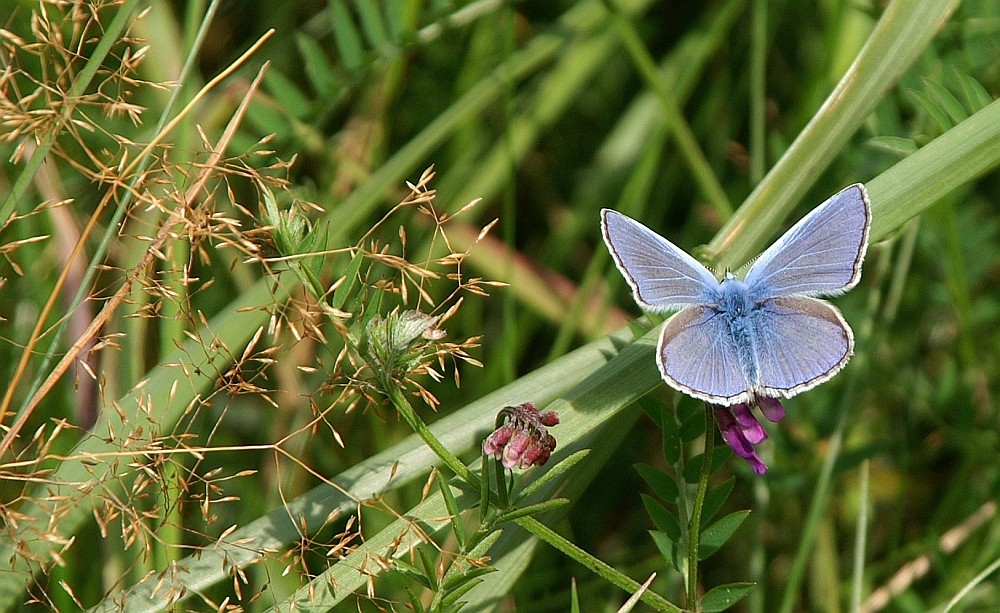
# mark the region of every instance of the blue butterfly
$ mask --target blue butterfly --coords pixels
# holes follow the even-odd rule
[[[690,255],[635,220],[613,210],[602,209],[602,234],[615,263],[633,290],[634,299],[644,309],[655,312],[680,310],[665,323],[658,343],[657,364],[664,380],[677,390],[716,405],[757,404],[760,398],[790,397],[830,379],[849,361],[854,349],[854,336],[837,307],[814,297],[844,293],[858,283],[869,238],[871,211],[866,189],[859,183],[845,188],[805,216],[753,262],[742,281],[727,271],[721,281]]]

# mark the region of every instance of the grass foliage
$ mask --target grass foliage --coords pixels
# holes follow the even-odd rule
[[[994,611],[1000,607],[1000,400],[1000,101],[1000,7],[987,0],[666,1],[330,0],[325,3],[0,0],[0,491],[0,610],[723,611]],[[872,243],[859,287],[836,301],[857,333],[857,353],[840,376],[787,402],[788,416],[761,447],[769,472],[758,478],[717,439],[710,410],[664,386],[653,361],[660,318],[640,314],[600,240],[598,210],[609,206],[641,220],[717,269],[738,269],[805,212],[845,185],[864,181],[873,203]],[[511,471],[480,451],[502,408],[529,403],[558,414],[555,452],[545,466]]]

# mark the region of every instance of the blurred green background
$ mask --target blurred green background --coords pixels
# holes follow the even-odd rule
[[[332,543],[362,544],[426,497],[427,458],[390,485],[384,472],[327,522],[317,500],[346,474],[404,440],[410,431],[378,397],[350,408],[335,373],[344,340],[289,273],[269,232],[261,185],[274,189],[281,210],[298,210],[318,237],[304,252],[322,288],[334,287],[353,261],[343,248],[378,244],[419,264],[446,253],[427,218],[408,208],[377,224],[431,165],[435,211],[451,213],[480,198],[449,227],[452,251],[464,252],[484,225],[500,220],[460,265],[463,275],[507,283],[466,299],[444,327],[455,342],[480,336],[456,387],[449,362],[442,382],[418,378],[441,404],[417,409],[429,423],[445,419],[489,395],[544,404],[588,379],[622,402],[588,421],[567,408],[563,426],[586,422],[594,464],[565,478],[572,504],[548,523],[567,538],[640,582],[657,571],[653,589],[677,603],[682,585],[648,534],[655,526],[640,495],[653,493],[634,466],[645,463],[669,473],[656,420],[680,400],[655,380],[655,363],[590,377],[623,344],[594,345],[588,372],[562,358],[641,316],[601,242],[598,211],[605,206],[628,213],[713,266],[738,268],[816,204],[852,182],[868,183],[874,207],[873,239],[860,286],[835,301],[858,335],[857,356],[839,377],[786,403],[788,415],[762,447],[770,471],[757,479],[738,458],[728,460],[712,483],[737,478],[722,513],[750,508],[751,517],[701,569],[704,588],[740,580],[758,583],[741,611],[938,611],[982,570],[993,568],[955,610],[992,612],[1000,606],[994,563],[1000,556],[997,384],[1000,379],[1000,186],[996,98],[1000,85],[1000,6],[993,2],[564,0],[548,2],[473,0],[172,2],[70,5],[2,0],[2,83],[0,277],[0,367],[12,403],[4,415],[5,434],[25,415],[0,459],[5,555],[20,551],[0,590],[5,607],[61,610],[113,604],[129,586],[163,584],[198,592],[178,606],[200,610],[230,604],[257,610],[280,604],[333,564]],[[551,548],[536,546],[527,566],[500,572],[498,596],[473,601],[468,610],[569,611],[573,579],[584,611],[615,611],[629,596]],[[319,505],[295,541],[282,537],[234,583],[229,569],[196,590],[168,570],[234,526],[260,535],[270,512],[295,525],[294,500]],[[97,331],[89,365],[65,375],[28,411],[39,382],[127,280],[179,201],[191,205]],[[344,610],[404,610],[403,579],[389,572],[339,605]],[[206,188],[181,199],[246,96],[251,100]],[[261,46],[166,132],[159,126],[263,36]],[[498,406],[481,409],[452,449],[471,462]],[[346,309],[415,308],[416,295],[358,307],[375,295],[358,291]],[[428,281],[427,300],[451,306],[454,282]],[[129,166],[155,138],[150,174]],[[375,266],[365,281],[394,278],[395,270]],[[69,253],[82,235],[83,258],[74,270]],[[135,441],[183,451],[160,455]],[[221,343],[184,344],[209,332]],[[552,364],[551,379],[526,377]],[[84,67],[100,54],[95,78]],[[190,71],[179,76],[197,39]],[[250,84],[267,63],[260,88]]]

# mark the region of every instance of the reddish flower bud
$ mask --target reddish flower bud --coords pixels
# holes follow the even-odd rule
[[[543,465],[548,459],[556,446],[556,440],[548,433],[547,428],[558,424],[560,419],[555,411],[540,412],[532,403],[526,403],[516,406],[506,407],[499,412],[497,429],[487,437],[483,444],[483,453],[501,460],[504,467],[508,469],[517,468],[527,468],[533,465]]]
[[[489,435],[483,444],[483,453],[486,455],[493,455],[498,453],[508,442],[513,434],[513,429],[505,424]]]
[[[539,419],[540,423],[545,426],[550,427],[554,426],[559,424],[559,419],[558,414],[554,411],[546,411],[548,412],[541,413]]]

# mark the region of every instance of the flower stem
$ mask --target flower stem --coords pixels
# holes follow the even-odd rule
[[[518,525],[564,554],[597,574],[616,586],[632,594],[637,592],[642,588],[640,584],[574,544],[532,517],[522,517],[515,520]],[[648,604],[658,611],[667,611],[671,613],[681,613],[681,609],[658,594],[647,589],[639,599]]]
[[[392,381],[383,381],[383,389],[399,413],[412,429],[443,462],[451,471],[476,489],[480,488],[480,480],[476,475],[438,440],[414,410],[403,394],[401,389]]]
[[[713,411],[707,407],[705,412],[706,416],[705,441],[699,480],[690,521],[688,538],[687,599],[688,610],[696,612],[700,609],[698,602],[698,566],[700,542],[701,522],[701,516],[711,474],[712,457],[714,444],[714,424]]]

